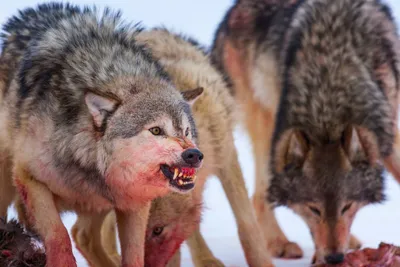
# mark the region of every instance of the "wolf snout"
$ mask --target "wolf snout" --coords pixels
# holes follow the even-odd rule
[[[197,149],[191,148],[186,150],[182,153],[182,157],[185,163],[195,166],[200,165],[204,157],[203,153],[199,150]]]
[[[345,257],[344,254],[345,253],[333,253],[325,256],[325,259],[326,263],[331,264],[339,264],[343,262]]]

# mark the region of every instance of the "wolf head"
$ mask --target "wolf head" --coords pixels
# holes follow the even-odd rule
[[[290,130],[285,133],[276,147],[274,162],[273,175],[269,189],[268,200],[274,205],[278,206],[282,205],[290,208],[302,217],[308,225],[316,247],[317,261],[328,261],[327,258],[342,258],[348,246],[351,225],[356,214],[363,206],[372,203],[378,203],[384,200],[383,189],[384,185],[383,168],[378,164],[374,166],[370,164],[359,140],[359,132],[351,127],[347,127],[340,141],[328,143],[321,143],[315,142],[301,130]]]
[[[158,267],[165,266],[180,246],[193,232],[200,222],[201,204],[199,203],[195,203],[191,195],[184,195],[172,193],[164,197],[155,199],[152,203],[152,205],[148,222],[146,236],[146,245],[145,249],[146,253],[145,258],[145,265]]]
[[[114,194],[121,190],[128,190],[146,198],[147,190],[140,189],[140,184],[144,184],[149,191],[153,190],[152,195],[158,188],[163,190],[167,187],[178,192],[187,192],[194,187],[196,170],[202,166],[203,154],[196,148],[196,128],[191,114],[190,105],[202,92],[202,88],[186,91],[182,94],[169,84],[164,84],[157,81],[147,81],[136,77],[130,81],[125,80],[119,84],[113,83],[111,86],[127,89],[146,87],[136,93],[129,95],[128,99],[103,96],[90,92],[85,95],[85,102],[92,119],[95,132],[96,130],[98,147],[104,158],[99,158],[99,163],[105,165],[100,167],[104,169],[107,182],[113,188],[118,188]]]
[[[29,9],[20,13],[20,18],[14,18],[16,22],[32,19],[31,37],[36,40],[26,47],[18,75],[20,87],[17,108],[21,109],[18,114],[30,114],[30,129],[36,133],[41,132],[40,137],[51,145],[46,150],[46,160],[50,161],[58,173],[66,177],[65,182],[78,191],[85,193],[84,183],[92,186],[122,209],[128,209],[132,204],[132,200],[149,201],[170,191],[187,192],[194,187],[196,169],[201,168],[203,155],[196,147],[196,127],[193,120],[190,106],[203,92],[203,88],[189,88],[184,93],[180,93],[157,62],[144,48],[136,43],[135,36],[142,30],[138,27],[125,25],[121,19],[121,13],[106,9],[103,15],[99,16],[96,11],[86,8],[82,10],[61,4],[42,4],[35,10]],[[17,118],[16,125],[21,125],[23,120],[22,115]],[[46,122],[43,126],[35,122]],[[18,24],[16,28],[23,26]]]

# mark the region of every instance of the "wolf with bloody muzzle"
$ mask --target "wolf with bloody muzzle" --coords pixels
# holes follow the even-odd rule
[[[237,100],[243,107],[246,125],[254,146],[257,179],[253,203],[268,246],[273,250],[278,247],[275,256],[292,255],[291,251],[286,250],[287,239],[277,223],[270,207],[288,206],[303,218],[309,226],[316,248],[315,260],[319,262],[338,263],[343,260],[346,249],[359,247],[360,243],[350,232],[351,225],[358,210],[366,205],[384,201],[384,185],[383,172],[385,166],[399,180],[399,156],[400,146],[397,127],[399,77],[399,44],[396,26],[389,7],[377,0],[239,0],[230,8],[216,33],[212,54],[213,61],[224,74]]]
[[[116,209],[119,234],[121,238],[122,266],[143,266],[146,228],[151,201],[170,192],[186,193],[194,189],[196,172],[202,165],[203,155],[196,147],[197,133],[190,106],[203,91],[193,87],[183,93],[179,92],[167,74],[145,49],[135,41],[135,36],[142,31],[139,26],[126,24],[121,17],[121,13],[106,8],[102,15],[94,8],[82,8],[66,3],[48,3],[25,9],[9,19],[4,25],[2,30],[0,126],[0,216],[5,216],[17,192],[22,204],[18,202],[19,219],[38,233],[45,245],[48,267],[76,266],[68,233],[58,213],[68,210],[91,216],[107,213],[112,209]]]

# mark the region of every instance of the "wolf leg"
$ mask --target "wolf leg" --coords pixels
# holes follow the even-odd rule
[[[5,153],[1,153],[0,156],[0,217],[3,217],[7,218],[7,212],[8,208],[11,204],[16,194],[15,189],[12,182],[12,164],[8,156],[9,155]]]
[[[141,207],[134,211],[124,212],[116,210],[117,221],[119,237],[121,245],[122,267],[144,267],[144,254],[145,236],[147,224],[150,208],[151,202],[148,202]]]
[[[255,171],[256,175],[255,190],[254,194],[252,198],[253,204],[258,221],[263,231],[267,245],[271,253],[274,257],[289,258],[297,258],[302,257],[303,253],[300,247],[295,243],[289,241],[278,224],[274,213],[267,201],[267,189],[269,185],[269,164],[272,136],[274,129],[275,121],[274,112],[265,110],[258,105],[253,107],[246,112],[246,120],[247,128],[253,144],[253,153],[255,161]]]
[[[33,178],[29,172],[27,172],[23,165],[16,163],[14,170],[14,182],[21,198],[25,206],[26,213],[26,217],[29,222],[38,233],[42,239],[45,245],[47,260],[47,266],[56,267],[76,267],[76,262],[72,250],[71,240],[70,240],[67,229],[64,226],[54,201],[52,192],[44,185]]]
[[[234,214],[237,223],[240,240],[249,266],[273,266],[271,257],[268,252],[265,251],[265,241],[262,235],[260,235],[261,231],[260,226],[259,226],[247,191],[238,159],[237,153],[232,136],[231,149],[225,152],[226,155],[230,155],[225,162],[224,166],[219,174],[220,179]]]
[[[395,140],[393,147],[393,151],[391,155],[384,159],[384,162],[385,166],[388,170],[399,183],[400,183],[400,134],[398,129],[396,129],[396,133]]]
[[[79,213],[77,217],[77,221],[72,228],[71,233],[77,248],[88,262],[90,266],[97,267],[108,267],[119,266],[118,262],[114,262],[107,252],[103,246],[101,232],[103,224],[108,213],[91,214],[87,214]]]
[[[102,242],[104,249],[106,252],[112,259],[115,263],[119,265],[121,261],[121,257],[119,253],[117,248],[116,221],[116,215],[114,210],[107,214],[107,215],[103,223],[103,225],[101,231]]]
[[[200,231],[199,225],[191,236],[186,240],[189,247],[193,263],[197,267],[222,267],[225,265],[215,257],[207,245]]]
[[[167,267],[180,267],[181,265],[181,253],[180,249],[178,249],[170,260],[166,266]]]

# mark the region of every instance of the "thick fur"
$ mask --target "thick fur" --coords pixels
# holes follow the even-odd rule
[[[323,261],[343,252],[352,243],[358,244],[355,238],[349,239],[349,232],[354,215],[362,206],[383,201],[383,162],[399,181],[399,172],[397,118],[399,71],[398,38],[395,25],[389,7],[376,0],[317,0],[251,1],[242,0],[235,3],[226,14],[217,31],[212,51],[213,62],[226,76],[232,86],[232,92],[243,106],[247,119],[246,124],[253,142],[256,157],[262,158],[258,166],[268,166],[268,172],[257,175],[256,192],[253,198],[260,224],[265,224],[264,233],[269,244],[273,243],[274,232],[278,232],[278,238],[286,240],[269,209],[260,201],[267,199],[274,206],[287,205],[303,217],[310,227],[317,248],[317,260]],[[263,192],[268,187],[268,194]]]
[[[189,163],[184,158],[183,152],[189,149],[195,150],[197,133],[191,113],[190,105],[202,91],[195,90],[183,95],[175,88],[168,76],[144,48],[136,43],[135,36],[142,30],[136,26],[124,25],[119,14],[107,9],[102,15],[98,15],[95,9],[81,8],[67,4],[49,3],[26,9],[10,19],[3,27],[2,63],[7,64],[1,77],[3,81],[0,115],[1,181],[8,186],[0,188],[1,201],[0,210],[4,216],[13,198],[13,190],[7,191],[11,184],[11,167],[13,179],[23,205],[18,205],[20,218],[30,227],[34,228],[45,242],[49,266],[76,266],[69,237],[59,215],[64,210],[73,210],[79,213],[98,214],[106,213],[115,208],[117,212],[119,233],[121,237],[122,266],[143,266],[145,229],[151,200],[172,191],[190,191],[190,187],[180,186],[162,171],[162,166],[196,169],[201,167],[201,155],[196,162]]]
[[[263,241],[251,204],[240,167],[234,142],[233,129],[236,122],[235,104],[220,74],[211,66],[208,56],[194,41],[183,36],[177,35],[165,29],[155,29],[142,32],[136,36],[137,42],[144,45],[170,76],[175,85],[181,90],[194,87],[204,87],[204,92],[192,107],[193,115],[198,133],[198,146],[206,155],[203,166],[198,174],[196,187],[192,193],[190,199],[186,196],[171,194],[153,201],[147,229],[148,235],[146,242],[146,266],[164,266],[183,241],[187,239],[195,266],[223,266],[222,262],[216,259],[208,247],[199,230],[200,209],[202,200],[203,188],[206,178],[213,174],[219,177],[232,208],[237,222],[239,235],[249,266],[271,266],[271,260],[265,248],[259,245]],[[90,223],[83,223],[74,226],[77,232],[90,228]],[[87,257],[90,261],[102,252],[91,250],[91,256]],[[161,235],[155,237],[156,226],[162,226],[163,230]],[[179,254],[176,254],[169,264],[179,264]],[[103,235],[112,238],[116,235],[108,234],[107,227],[103,226]],[[109,239],[104,241],[104,246],[116,243]],[[85,231],[91,233],[92,240],[100,240],[89,230]],[[105,225],[111,222],[113,217],[107,217]],[[97,219],[91,218],[92,223]]]
[[[25,230],[17,221],[13,220],[8,222],[5,218],[0,218],[0,265],[7,267],[45,267],[46,263],[46,256],[42,242],[36,234],[30,231]]]

